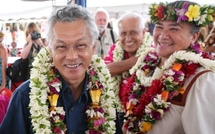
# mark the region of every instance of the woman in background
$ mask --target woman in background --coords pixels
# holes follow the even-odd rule
[[[4,37],[4,35],[1,31],[0,33],[0,92],[1,94],[1,92],[6,86],[6,74],[7,58],[7,53],[6,49],[3,44],[2,42]],[[9,102],[9,98],[5,96],[0,94],[0,123],[0,125],[4,117],[7,110],[7,109]]]
[[[32,61],[33,63],[34,58],[40,50],[42,46],[43,47],[44,46],[43,42],[41,38],[41,31],[39,27],[36,23],[32,22],[31,23],[30,22],[26,28],[25,32],[26,40],[27,44],[25,44],[24,48],[21,54],[21,58],[23,59],[27,59],[28,57],[29,63],[29,71],[32,66]],[[29,79],[29,76],[28,77]]]
[[[2,42],[4,37],[4,35],[1,31],[0,34],[0,91],[4,88],[6,87],[6,73],[7,59],[7,51]]]

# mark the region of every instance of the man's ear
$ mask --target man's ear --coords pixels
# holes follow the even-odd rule
[[[95,53],[97,45],[99,44],[99,41],[97,40],[96,39],[92,45],[93,45],[92,48],[93,46],[92,50],[93,48],[93,53]]]

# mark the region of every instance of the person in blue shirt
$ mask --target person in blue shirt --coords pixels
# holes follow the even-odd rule
[[[112,85],[111,84],[110,74],[103,60],[94,54],[96,41],[99,33],[89,11],[86,9],[79,6],[74,6],[68,5],[56,10],[52,13],[47,22],[47,39],[48,45],[46,48],[42,48],[35,58],[31,72],[30,80],[26,81],[15,90],[10,101],[7,113],[0,127],[0,134],[46,134],[54,133],[61,134],[65,133],[68,134],[102,133],[111,134],[115,133],[115,123],[114,121],[116,118],[114,106],[115,99]]]

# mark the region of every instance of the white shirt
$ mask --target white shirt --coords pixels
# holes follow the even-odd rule
[[[105,57],[108,53],[108,51],[111,45],[114,44],[114,43],[111,36],[110,30],[111,29],[107,28],[106,27],[104,35],[102,36],[101,41],[98,41],[95,54],[99,56],[101,56],[101,49],[103,49],[103,57]],[[112,29],[115,41],[115,43],[118,38],[118,36]]]
[[[199,76],[193,84],[186,98],[185,107],[172,104],[169,110],[170,111],[165,112],[163,119],[160,120],[152,126],[152,129],[146,134],[215,134],[215,73],[211,72],[207,72]],[[194,76],[191,76],[185,83],[185,88],[188,85]],[[197,71],[200,72],[200,70]]]

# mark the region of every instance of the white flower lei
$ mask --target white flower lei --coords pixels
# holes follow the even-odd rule
[[[141,83],[140,84],[148,87],[149,85],[150,87],[153,80],[161,78],[165,70],[166,70],[171,67],[174,63],[176,59],[184,60],[189,61],[193,63],[198,63],[203,67],[206,69],[211,70],[215,72],[215,61],[208,59],[203,58],[201,55],[202,54],[197,54],[193,52],[189,52],[183,50],[175,52],[167,59],[162,67],[163,68],[156,68],[154,73],[152,77],[145,77],[145,75],[143,71],[141,70],[136,70],[137,78]],[[150,51],[155,51],[154,48],[148,48],[138,59],[138,61],[136,65],[133,67],[137,66],[140,66],[145,63],[141,62]],[[136,71],[132,69],[131,68],[130,73],[134,73]],[[139,67],[135,67],[137,68]],[[196,58],[193,58],[194,57]]]
[[[31,91],[30,92],[30,102],[29,104],[32,122],[33,130],[34,130],[36,134],[47,133],[52,133],[51,126],[50,117],[52,113],[49,113],[49,104],[47,104],[48,94],[50,90],[47,84],[48,80],[46,75],[49,71],[52,66],[53,65],[51,61],[52,61],[50,54],[47,48],[43,48],[37,55],[33,63],[33,67],[31,71],[30,82]],[[115,97],[112,84],[111,83],[110,79],[111,77],[107,68],[105,65],[104,61],[99,57],[95,55],[92,58],[91,66],[96,70],[102,84],[103,84],[104,88],[101,96],[100,103],[105,112],[104,116],[105,120],[104,129],[105,127],[105,134],[111,134],[115,133],[115,123],[114,121],[116,116],[114,107]],[[56,107],[57,112],[65,115],[65,112],[62,107]]]
[[[156,69],[152,77],[152,80],[160,78],[163,74],[165,70],[166,70],[172,66],[176,59],[184,60],[189,61],[193,63],[198,63],[203,67],[206,69],[213,71],[215,71],[215,61],[208,59],[203,58],[201,55],[202,54],[197,54],[193,52],[188,52],[184,50],[179,51],[175,52],[165,61],[165,62],[161,69],[160,68],[156,68]]]
[[[167,70],[173,66],[177,58],[179,60],[184,60],[189,62],[192,63],[196,63],[200,64],[203,68],[215,72],[215,61],[208,59],[202,57],[201,54],[197,54],[193,52],[189,52],[182,50],[174,53],[167,59],[162,67],[163,68],[156,68],[156,69],[152,77],[148,77],[144,76],[144,73],[139,74],[141,75],[135,75],[137,76],[137,80],[141,81],[141,84],[147,87],[151,86],[152,82],[153,81],[157,79],[163,78],[163,76]],[[166,108],[168,108],[169,107],[171,103],[166,101],[162,99],[161,94],[158,94],[154,96],[153,103],[158,103],[153,105],[155,105],[160,106],[158,105],[162,105]],[[147,115],[148,114],[150,116],[151,111],[155,111],[155,109],[152,105],[152,103],[148,103],[150,104],[146,105],[145,109],[144,109]],[[158,108],[156,112],[160,112],[161,116],[162,119],[164,114],[165,114],[163,110]],[[132,123],[136,121],[132,120],[129,124],[129,127],[133,127],[135,125]],[[142,127],[141,122],[139,122],[140,127],[141,125],[140,130],[141,130],[143,126]],[[141,58],[144,59],[146,55],[147,54],[142,54],[145,55],[145,56]],[[131,133],[128,129],[129,132],[126,133]],[[147,53],[147,52],[148,51],[144,52]],[[149,50],[148,53],[150,52]],[[137,71],[139,71],[138,69]],[[137,72],[135,73],[137,74]],[[184,79],[183,77],[182,79]],[[132,99],[131,101],[133,101]],[[152,123],[151,125],[153,125]],[[153,49],[152,50],[153,52]]]
[[[129,70],[130,74],[131,74],[137,70],[141,69],[140,68],[139,64],[141,63],[141,59],[139,59],[144,51],[149,48],[152,46],[150,46],[152,42],[152,38],[150,34],[151,33],[146,32],[142,41],[142,43],[138,49],[135,55],[137,57],[139,57],[137,62],[135,66],[134,66]],[[116,90],[116,92],[115,90],[117,96],[116,97],[116,107],[118,112],[126,112],[123,109],[123,105],[121,103],[119,96],[118,97],[119,91],[120,86],[119,88],[119,86],[121,81],[122,75],[117,75],[119,76],[114,76],[113,79],[113,84]],[[113,61],[116,62],[122,61],[124,57],[124,52],[120,41],[119,40],[116,44],[116,46],[113,52]]]

